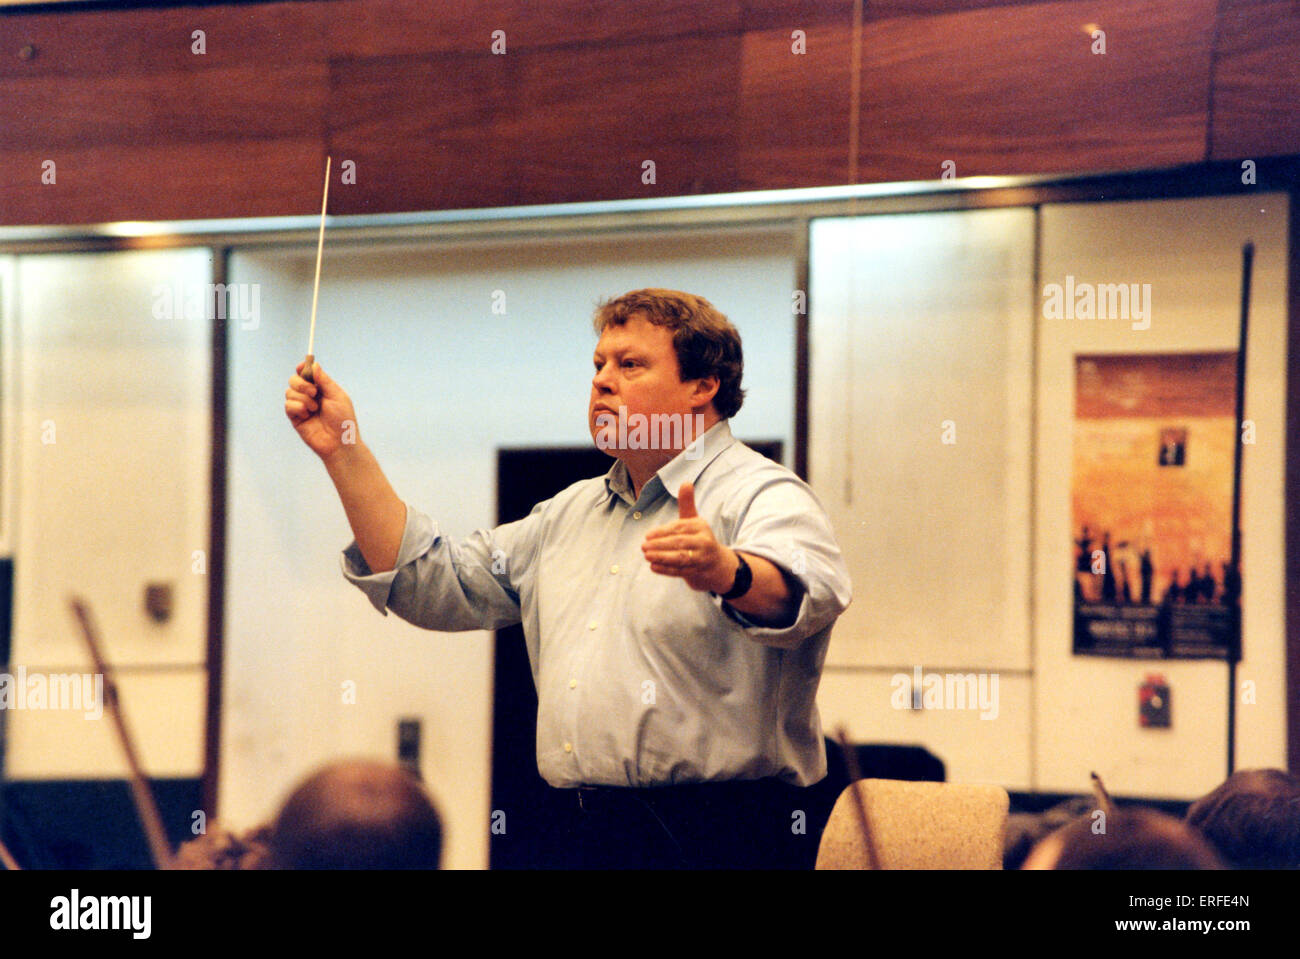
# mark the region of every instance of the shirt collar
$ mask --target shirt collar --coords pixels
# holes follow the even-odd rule
[[[664,466],[646,483],[641,492],[642,499],[649,492],[657,497],[657,489],[651,489],[655,481],[675,499],[680,486],[687,482],[695,483],[706,467],[719,455],[736,442],[730,430],[728,420],[722,419],[712,426]],[[625,464],[619,459],[604,476],[607,496],[617,496],[630,502],[634,500],[632,484]]]

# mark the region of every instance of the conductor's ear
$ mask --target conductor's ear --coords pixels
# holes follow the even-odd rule
[[[714,399],[720,387],[720,380],[715,374],[697,380],[693,397],[694,405],[701,406],[711,403]]]

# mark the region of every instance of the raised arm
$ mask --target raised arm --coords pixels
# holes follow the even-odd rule
[[[406,522],[406,507],[384,475],[374,455],[360,439],[352,402],[344,390],[323,371],[319,364],[313,364],[313,384],[301,377],[303,363],[299,363],[286,391],[285,412],[301,438],[321,458],[338,493],[360,551],[371,571],[376,573],[390,571],[395,565]]]

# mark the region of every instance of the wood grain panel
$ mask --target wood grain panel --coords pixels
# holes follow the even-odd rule
[[[743,0],[741,7],[741,27],[745,31],[785,30],[787,37],[790,30],[827,26],[851,27],[853,11],[853,0]]]
[[[1300,5],[1292,0],[1221,0],[1219,35],[1213,79],[1210,156],[1213,160],[1300,153]]]
[[[339,188],[331,199],[338,213],[471,207],[507,204],[519,173],[513,135],[507,129],[518,109],[520,65],[524,55],[452,54],[447,55],[338,61],[333,66],[333,95],[327,114],[330,153],[339,161],[351,160],[356,163],[356,184]]]
[[[1204,160],[1214,0],[1109,0],[1083,10],[1075,3],[1054,3],[1003,7],[924,18],[898,18],[864,25],[861,176],[864,181],[901,181],[937,178],[944,160],[954,160],[957,176],[1143,168]],[[1093,54],[1084,16],[1106,32],[1106,54]]]
[[[740,189],[774,189],[845,183],[848,179],[850,78],[851,63],[850,24],[806,29],[806,54],[793,53],[790,32],[784,29],[746,33],[743,42],[740,107],[738,172]]]
[[[547,51],[526,61],[518,132],[521,138],[522,194],[529,203],[725,192],[736,189],[736,120],[738,112],[741,40],[737,34],[641,42],[614,48],[587,47],[571,51]],[[648,159],[656,163],[656,183],[642,183],[642,163]]]
[[[480,0],[443,4],[420,0],[340,0],[329,5],[330,50],[335,57],[360,57],[457,52],[476,53],[489,51],[494,30],[505,30],[507,57],[513,51],[574,44],[590,46],[682,36],[737,32],[740,25],[740,0],[663,0],[653,3],[628,3],[617,0],[548,0],[534,4],[523,0]]]
[[[339,61],[334,64],[334,98],[328,111],[331,150],[336,157],[357,159],[357,189],[338,192],[339,211],[441,209],[685,194],[734,190],[739,37],[715,37],[522,52],[499,57],[486,53]],[[641,183],[642,160],[656,162],[656,183]]]
[[[327,94],[328,77],[324,63],[282,66],[248,63],[229,67],[155,73],[129,71],[113,75],[69,75],[54,81],[51,77],[17,78],[4,81],[5,97],[0,103],[0,150],[35,146],[52,156],[54,151],[115,144],[161,145],[213,141],[242,141],[318,135]]]
[[[55,185],[40,184],[42,154],[32,150],[0,152],[0,224],[75,224],[120,221],[319,214],[323,148],[320,139],[250,141],[238,144],[174,144],[145,146],[115,145],[88,147],[59,155]]]
[[[115,75],[123,72],[162,73],[248,65],[283,65],[321,60],[324,48],[321,24],[332,3],[272,3],[244,5],[32,13],[0,14],[0,78],[77,75]],[[199,56],[192,51],[192,33],[200,28],[205,32],[205,53]],[[18,52],[28,44],[36,49],[32,59],[21,59]]]
[[[587,0],[488,0],[475,4],[429,4],[419,0],[323,0],[315,2],[0,14],[0,223],[302,212],[296,198],[311,196],[324,149],[357,163],[357,185],[337,184],[338,212],[443,209],[822,185],[846,181],[851,1],[679,0],[643,5]],[[1300,14],[1291,0],[1223,0],[1212,128],[1207,125],[1215,0],[1102,0],[1100,5],[991,0],[973,8],[946,0],[870,0],[864,8],[860,181],[932,179],[950,158],[960,175],[1150,168],[1214,158],[1300,152],[1300,80],[1294,52],[1300,45]],[[32,193],[31,176],[44,158],[59,163],[59,189]],[[1092,55],[1083,14],[1107,31],[1107,54]],[[808,53],[789,51],[796,19],[807,33]],[[492,29],[507,30],[507,55],[489,53]],[[193,28],[208,33],[204,57],[189,52]],[[656,161],[656,184],[641,183],[641,162]],[[16,55],[28,43],[38,50],[31,60]],[[307,143],[322,144],[315,157],[303,156]]]
[[[864,19],[868,21],[886,19],[903,16],[920,17],[951,13],[968,12],[974,9],[1007,6],[1025,5],[1036,2],[1036,0],[864,0]],[[1089,8],[1085,5],[1075,4],[1075,9],[1083,15],[1089,14]]]

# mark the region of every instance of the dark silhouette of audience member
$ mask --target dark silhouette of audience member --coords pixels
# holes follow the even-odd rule
[[[270,869],[437,869],[441,863],[442,829],[439,813],[421,783],[406,770],[393,764],[359,760],[332,764],[318,771],[296,788],[282,808],[270,834]]]
[[[1115,809],[1103,820],[1087,815],[1059,829],[1037,844],[1024,863],[1023,869],[1090,870],[1191,870],[1224,868],[1212,846],[1197,832],[1181,821],[1155,811],[1141,808]]]
[[[1091,553],[1090,548],[1092,541],[1088,525],[1083,525],[1080,539],[1075,541],[1080,550],[1077,561],[1076,569],[1078,573],[1091,573]]]
[[[1192,804],[1184,821],[1205,836],[1231,868],[1300,869],[1300,778],[1279,769],[1238,770],[1216,789]]]
[[[1149,605],[1151,601],[1154,572],[1154,566],[1149,548],[1141,552],[1140,563],[1141,591],[1140,601],[1144,605]]]
[[[1117,596],[1116,579],[1112,567],[1110,551],[1110,534],[1107,530],[1103,535],[1103,542],[1102,546],[1103,562],[1102,601],[1108,603],[1115,603]]]
[[[1090,602],[1095,594],[1091,586],[1091,554],[1090,550],[1092,539],[1088,525],[1084,525],[1079,539],[1075,540],[1075,545],[1079,547],[1079,552],[1077,557],[1075,575],[1075,593],[1078,603]]]
[[[1173,437],[1162,439],[1158,462],[1160,466],[1183,466],[1185,461],[1185,446]]]
[[[1123,603],[1128,604],[1132,603],[1132,595],[1127,568],[1125,560],[1121,559],[1119,565],[1120,597]]]
[[[1039,813],[1010,813],[1004,831],[1003,870],[1019,870],[1028,856],[1039,842],[1061,827],[1091,812],[1096,806],[1096,801],[1091,797],[1075,796]]]

